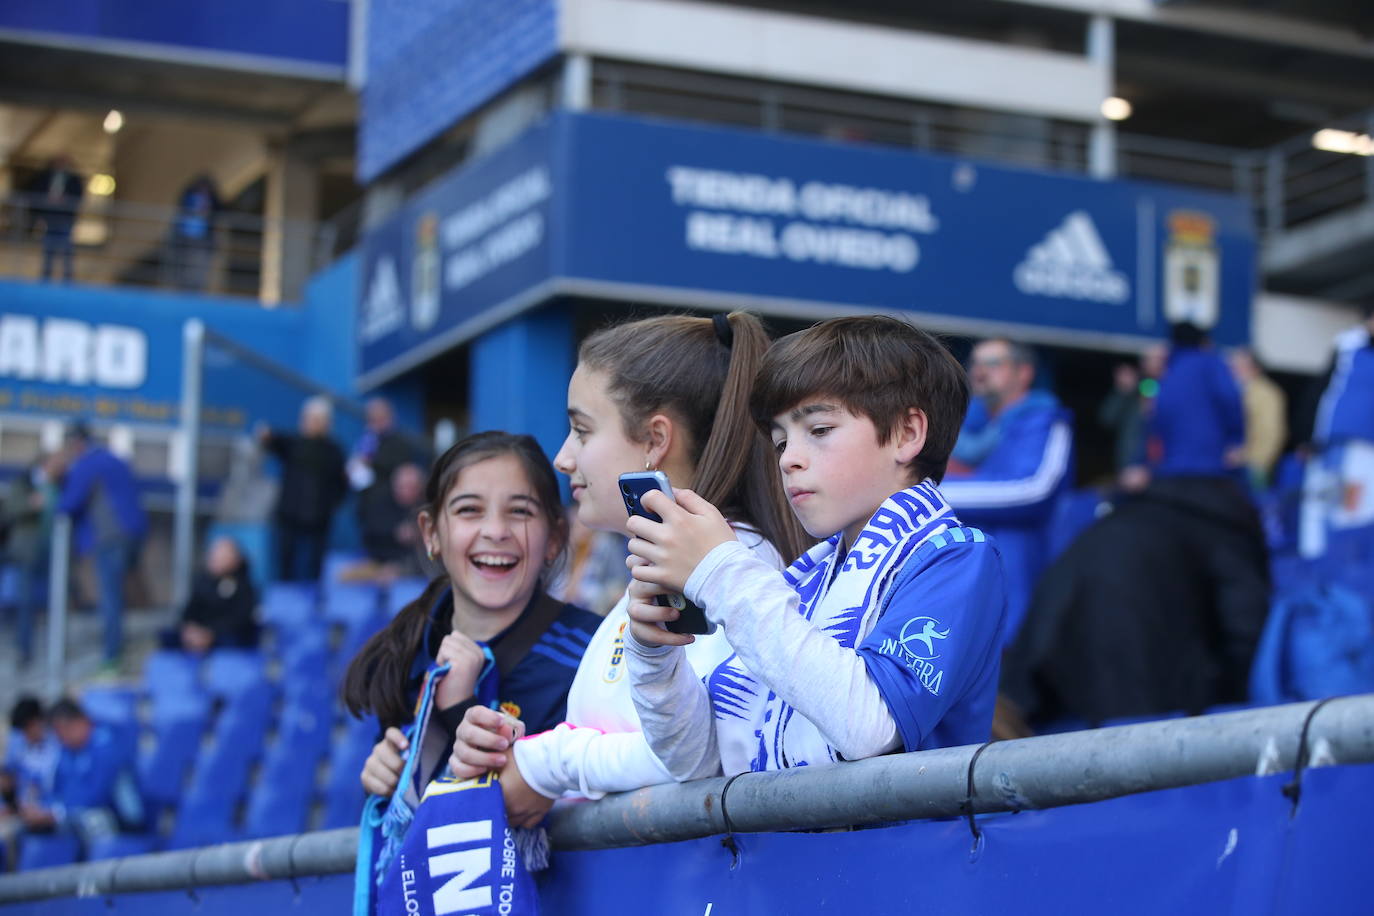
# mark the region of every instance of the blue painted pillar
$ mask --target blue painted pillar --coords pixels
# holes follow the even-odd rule
[[[571,309],[563,305],[550,305],[505,323],[473,341],[470,353],[470,391],[471,431],[494,429],[534,435],[551,460],[567,435],[566,397],[567,385],[575,366],[576,344]]]

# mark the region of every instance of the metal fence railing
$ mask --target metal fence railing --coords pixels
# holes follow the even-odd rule
[[[306,253],[313,271],[334,257],[337,227],[324,228],[312,221],[268,220],[256,215],[225,210],[217,213],[207,236],[194,239],[179,228],[180,211],[172,207],[86,195],[75,212],[35,194],[15,193],[0,199],[0,275],[73,281],[95,285],[142,286],[201,293],[258,298],[263,292],[263,275],[272,248]],[[281,298],[292,299],[293,290],[281,290]]]
[[[587,850],[671,842],[728,833],[752,833],[864,825],[1002,811],[1047,809],[1248,776],[1292,771],[1306,767],[1374,762],[1374,694],[1007,741],[982,748],[970,746],[893,755],[834,766],[810,767],[654,787],[555,809],[550,834],[555,850]],[[303,878],[352,871],[357,848],[356,828],[335,830],[68,866],[0,876],[0,905],[78,895],[91,897]],[[729,822],[725,818],[727,785]]]

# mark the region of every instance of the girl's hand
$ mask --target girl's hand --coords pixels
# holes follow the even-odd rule
[[[408,741],[400,729],[394,727],[387,729],[382,740],[375,745],[364,766],[360,779],[363,788],[367,793],[383,797],[389,797],[394,793],[403,769],[405,760],[403,754],[409,747]]]
[[[715,507],[692,491],[684,489],[675,492],[676,502],[659,491],[651,491],[642,498],[642,506],[663,518],[662,524],[639,516],[630,518],[627,528],[635,536],[629,543],[630,553],[645,560],[647,564],[632,567],[631,572],[635,579],[663,587],[667,591],[681,593],[692,573],[709,552],[720,544],[737,538],[727,521]]]
[[[538,826],[554,803],[554,799],[543,796],[528,785],[519,769],[517,755],[511,754],[508,762],[498,776],[505,802],[508,821],[512,826],[530,828]]]
[[[628,611],[631,621],[631,631],[636,641],[647,646],[678,646],[691,644],[696,638],[689,634],[669,633],[662,624],[677,619],[681,613],[670,606],[655,604],[654,597],[668,593],[660,586],[632,579],[627,591],[630,598]],[[631,554],[626,560],[632,572],[638,567],[645,565],[645,561]]]
[[[435,701],[438,709],[447,709],[473,696],[478,678],[486,662],[482,649],[475,641],[458,632],[452,632],[443,639],[436,657],[436,662],[449,664],[450,670],[440,681],[436,690]]]
[[[456,777],[462,779],[474,778],[492,770],[502,770],[508,763],[508,750],[517,737],[516,731],[501,712],[481,706],[473,706],[468,709],[455,735],[455,745],[449,761],[450,772]]]

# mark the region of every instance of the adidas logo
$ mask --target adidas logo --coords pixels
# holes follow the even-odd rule
[[[1114,269],[1111,259],[1091,218],[1085,211],[1078,210],[1069,214],[1060,226],[1050,232],[1042,242],[1030,248],[1024,260],[1015,268],[1013,277],[1016,287],[1024,294],[1094,301],[1109,304],[1123,304],[1130,296],[1129,282],[1124,274]]]

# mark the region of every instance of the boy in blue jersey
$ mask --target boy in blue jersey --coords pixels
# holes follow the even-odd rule
[[[777,342],[762,363],[751,402],[756,420],[774,441],[792,509],[809,533],[823,540],[781,573],[749,556],[716,509],[690,491],[678,490],[676,502],[651,492],[643,504],[664,520],[632,519],[632,627],[625,644],[636,706],[653,750],[677,779],[859,759],[890,752],[983,742],[988,737],[996,692],[1006,596],[999,550],[979,531],[962,526],[938,489],[968,404],[968,385],[959,363],[933,337],[897,319],[874,317],[833,319]],[[683,592],[723,629],[735,653],[702,682],[693,674],[680,647],[692,639],[661,628],[678,613],[650,601],[661,592]]]

